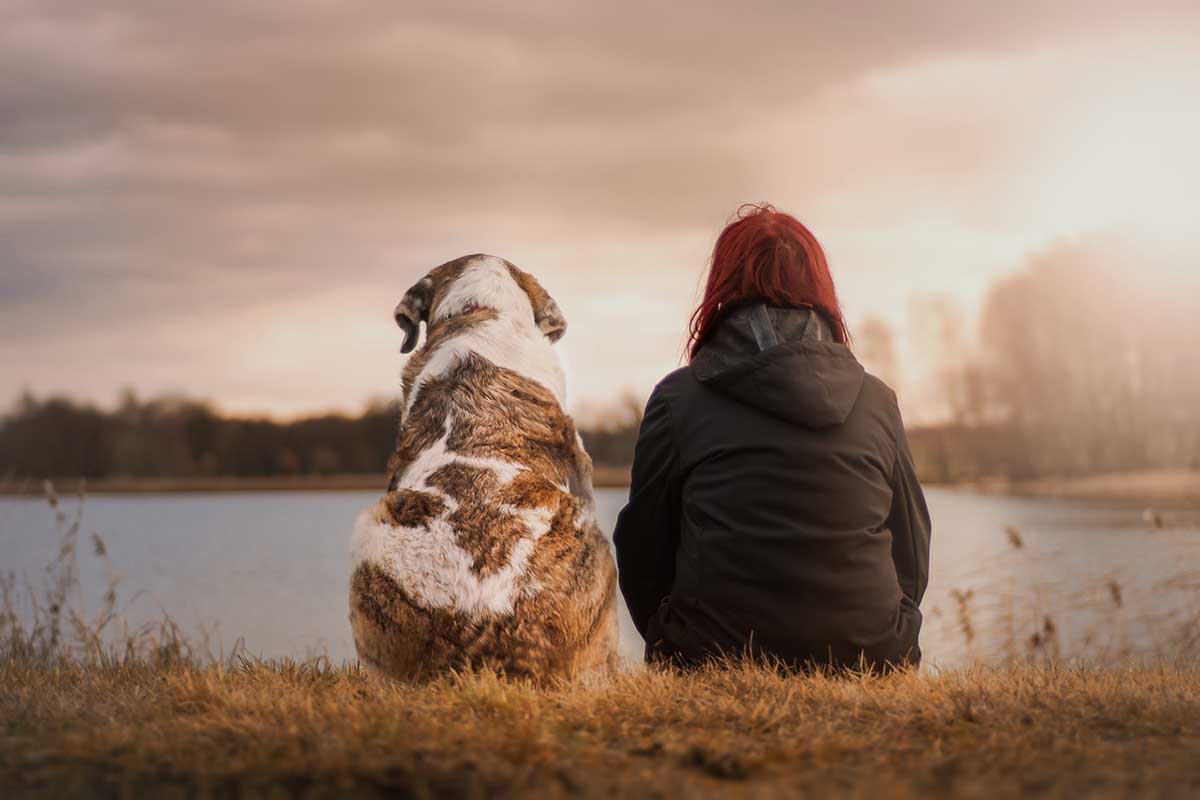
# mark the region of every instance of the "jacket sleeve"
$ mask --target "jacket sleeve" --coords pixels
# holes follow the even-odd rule
[[[907,438],[901,425],[897,443],[897,455],[891,482],[893,496],[891,509],[887,524],[893,535],[892,554],[902,592],[915,604],[919,605],[928,584],[931,521],[924,495],[915,473],[915,468]]]
[[[645,639],[648,622],[671,589],[674,578],[675,555],[679,540],[681,488],[678,465],[678,453],[667,403],[657,388],[649,399],[641,425],[635,450],[629,500],[619,515],[613,535],[620,586],[635,625]]]

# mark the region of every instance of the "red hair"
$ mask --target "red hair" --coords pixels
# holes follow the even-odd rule
[[[718,237],[714,249],[703,299],[691,317],[688,350],[689,360],[695,356],[723,318],[738,306],[757,301],[780,307],[809,307],[821,313],[829,325],[837,343],[849,344],[849,336],[823,250],[814,235],[795,218],[764,203],[743,205]]]

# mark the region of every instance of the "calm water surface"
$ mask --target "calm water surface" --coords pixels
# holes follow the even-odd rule
[[[922,607],[927,619],[922,643],[929,663],[947,664],[1043,654],[1115,660],[1128,656],[1173,656],[1181,650],[1200,617],[1200,515],[1193,512],[1166,514],[1167,528],[1152,531],[1137,508],[982,495],[966,491],[934,488],[927,492],[934,524],[930,587]],[[350,527],[357,512],[377,499],[375,493],[294,493],[94,496],[82,503],[65,499],[62,510],[82,514],[79,566],[85,604],[94,609],[108,577],[103,562],[92,555],[91,534],[98,533],[107,544],[110,564],[120,579],[120,605],[133,625],[168,613],[188,631],[207,630],[226,649],[241,638],[250,652],[267,657],[327,655],[336,661],[354,657],[346,610]],[[53,511],[41,500],[0,498],[0,569],[39,585],[59,546]],[[625,497],[625,490],[600,490],[597,501],[603,527],[610,532]],[[622,605],[621,646],[629,658],[640,658],[642,644]]]

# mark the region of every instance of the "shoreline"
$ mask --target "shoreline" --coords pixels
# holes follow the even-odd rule
[[[1200,471],[1176,470],[1144,470],[1144,471],[1112,473],[1074,477],[1050,477],[1021,481],[997,479],[941,485],[951,488],[969,489],[987,494],[1018,497],[1057,499],[1078,502],[1109,504],[1150,509],[1200,509]]]
[[[1026,481],[995,479],[949,483],[926,482],[926,487],[973,491],[988,495],[1055,499],[1094,503],[1105,503],[1150,508],[1200,509],[1200,471],[1156,470],[1068,478],[1052,477]],[[51,481],[57,493],[66,496],[74,495],[200,493],[385,491],[386,478],[378,474],[342,474],[337,475],[259,476],[147,477],[112,478],[84,481],[68,478]],[[628,489],[630,469],[622,467],[596,467],[593,482],[596,489]],[[0,496],[19,497],[41,496],[45,493],[42,480],[0,480]]]
[[[181,494],[279,492],[337,492],[370,491],[383,493],[387,484],[386,475],[364,474],[269,476],[128,477],[85,480],[75,478],[62,478],[51,480],[57,495],[64,496],[123,494]],[[39,497],[45,495],[44,481],[31,479],[0,479],[0,497]],[[628,488],[630,472],[625,468],[599,467],[594,470],[593,483],[596,488]]]

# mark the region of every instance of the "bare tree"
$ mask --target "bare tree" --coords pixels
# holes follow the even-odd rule
[[[898,357],[896,349],[896,336],[892,327],[882,318],[876,315],[868,315],[855,327],[855,350],[858,358],[868,370],[894,389],[898,387],[900,378]]]
[[[1019,439],[1026,457],[1010,466],[1018,473],[1075,474],[1193,464],[1200,426],[1200,381],[1196,376],[1195,274],[1176,265],[1152,265],[1149,255],[1105,242],[1059,244],[1033,256],[1018,272],[991,287],[980,319],[984,356],[980,367],[1003,420]]]
[[[958,425],[971,426],[981,424],[988,416],[985,386],[975,355],[965,312],[953,299],[945,295],[924,295],[913,300],[912,307],[914,340],[919,353],[927,365],[928,383],[949,421]]]

